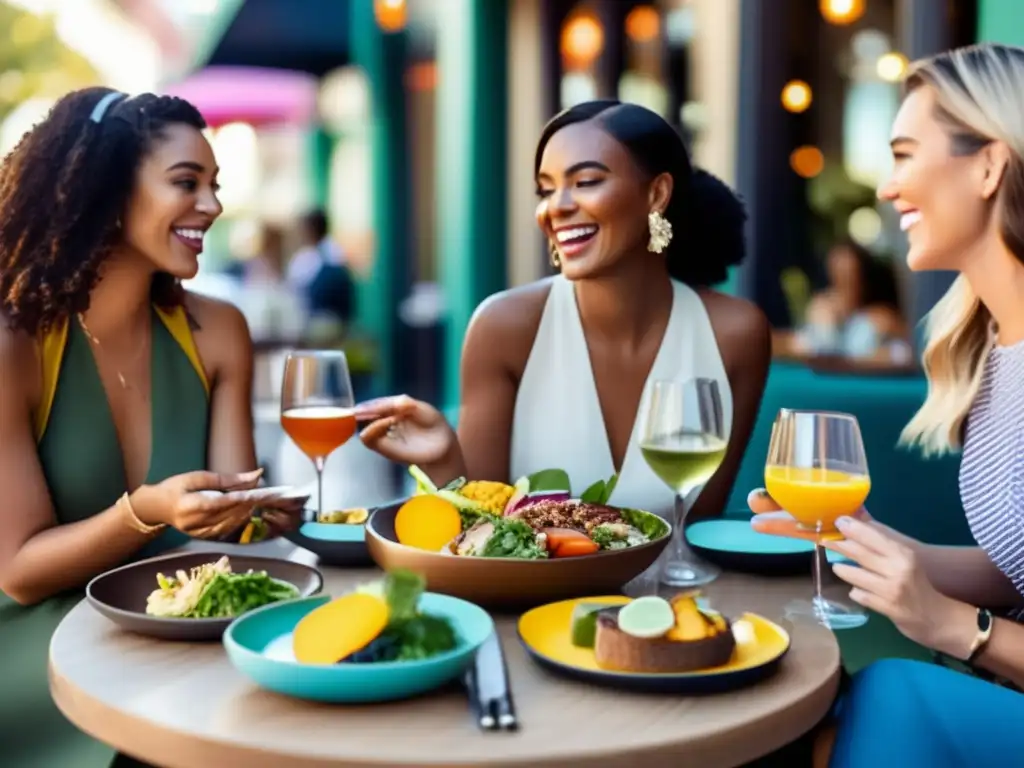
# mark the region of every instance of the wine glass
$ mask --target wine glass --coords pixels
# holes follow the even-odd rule
[[[643,417],[639,440],[641,452],[653,472],[675,492],[674,538],[669,558],[665,564],[661,578],[662,583],[675,587],[691,587],[709,583],[721,573],[713,564],[703,562],[689,549],[685,535],[686,500],[693,490],[703,485],[714,475],[725,456],[728,443],[718,382],[712,379],[698,378],[685,381],[660,380],[653,382]]]
[[[781,409],[773,426],[765,471],[766,489],[775,501],[796,520],[798,529],[815,534],[813,568],[814,595],[812,600],[792,603],[786,609],[787,617],[814,620],[833,629],[855,628],[866,623],[868,617],[863,609],[848,602],[828,599],[823,596],[823,570],[828,567],[825,550],[820,545],[822,536],[839,537],[834,523],[841,517],[855,514],[863,504],[870,490],[870,480],[865,451],[857,419],[849,414]]]
[[[323,470],[328,456],[352,437],[356,430],[353,392],[345,352],[334,350],[309,350],[289,353],[285,362],[281,398],[281,423],[283,429],[297,446],[313,461],[317,474],[318,521],[323,517]]]

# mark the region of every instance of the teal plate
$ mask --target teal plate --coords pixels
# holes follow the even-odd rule
[[[426,592],[419,601],[422,612],[450,619],[460,640],[459,646],[451,651],[426,660],[374,663],[341,663],[334,665],[309,665],[296,662],[291,651],[292,632],[299,621],[312,610],[330,601],[330,596],[319,596],[274,604],[246,614],[232,623],[225,632],[223,641],[229,658],[239,671],[262,688],[299,699],[335,703],[374,703],[410,698],[438,688],[458,678],[473,659],[475,652],[495,629],[489,613],[474,604],[449,596]]]
[[[754,530],[748,520],[720,519],[694,523],[686,528],[687,541],[694,552],[705,559],[727,570],[766,575],[793,575],[811,572],[813,543],[805,540],[765,534]],[[844,562],[846,558],[830,550],[827,554],[829,562]]]
[[[310,522],[305,522],[297,530],[286,533],[286,538],[295,544],[318,555],[320,565],[340,567],[364,567],[373,565],[366,543],[365,524],[337,524]]]

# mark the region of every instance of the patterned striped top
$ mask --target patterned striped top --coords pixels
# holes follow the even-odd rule
[[[969,525],[976,541],[994,563],[1012,582],[1020,594],[1024,597],[1024,341],[1008,347],[994,346],[986,362],[982,384],[968,417],[959,480],[961,497]],[[1019,621],[1024,619],[1024,607],[1008,614]]]

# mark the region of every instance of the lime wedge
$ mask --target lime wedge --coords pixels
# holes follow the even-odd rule
[[[645,639],[654,639],[664,635],[675,626],[675,616],[671,604],[662,598],[654,596],[646,596],[635,599],[621,608],[618,615],[618,624],[621,631],[634,637]]]
[[[582,648],[593,648],[595,643],[598,613],[603,610],[609,608],[608,604],[601,603],[579,602],[574,608],[571,623],[571,640],[573,645]]]

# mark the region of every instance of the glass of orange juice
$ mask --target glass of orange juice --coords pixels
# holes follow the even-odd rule
[[[798,528],[816,533],[813,565],[814,597],[809,601],[800,601],[787,607],[787,615],[796,618],[811,618],[833,629],[852,628],[863,625],[867,620],[867,614],[856,605],[825,598],[822,593],[822,572],[827,563],[820,539],[821,534],[836,535],[835,523],[841,517],[854,515],[867,499],[871,484],[861,433],[856,418],[850,414],[782,409],[775,420],[765,468],[766,490],[777,503],[796,520]]]
[[[338,350],[310,350],[290,353],[286,359],[281,394],[281,423],[283,429],[297,446],[313,461],[317,474],[318,521],[323,517],[322,482],[323,470],[328,456],[352,437],[356,430],[356,421],[354,413],[354,396],[345,353]]]

